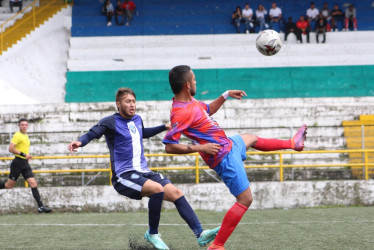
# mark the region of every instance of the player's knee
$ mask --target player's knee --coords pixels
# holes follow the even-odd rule
[[[164,187],[160,184],[156,185],[155,185],[153,189],[153,193],[157,193],[164,192]]]
[[[183,196],[184,195],[183,191],[177,188],[176,187],[175,194],[176,199],[177,199]]]
[[[11,189],[15,186],[14,185],[13,183],[5,183],[5,189]]]

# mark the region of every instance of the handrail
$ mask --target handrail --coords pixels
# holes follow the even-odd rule
[[[272,151],[268,152],[252,151],[246,152],[247,155],[279,155],[279,164],[269,165],[246,165],[243,167],[252,169],[273,168],[279,168],[279,172],[280,176],[279,181],[283,181],[284,174],[283,171],[284,168],[308,168],[315,167],[313,168],[324,167],[349,167],[354,166],[363,167],[365,172],[364,180],[369,180],[369,167],[374,167],[374,162],[369,162],[368,153],[374,153],[374,149],[356,149],[354,150],[321,150],[297,152],[293,151]],[[312,164],[286,164],[283,159],[283,155],[294,154],[324,154],[327,153],[364,153],[364,163],[346,163]],[[210,169],[206,166],[199,166],[199,153],[184,154],[180,155],[174,154],[161,153],[159,154],[145,154],[146,157],[175,156],[195,156],[195,166],[182,166],[154,167],[150,167],[151,171],[170,170],[195,170],[195,183],[199,184],[199,171],[205,169]],[[36,156],[31,159],[35,160],[56,159],[73,159],[96,158],[107,158],[111,157],[107,154],[105,155],[75,155],[53,156]],[[110,168],[101,168],[99,169],[73,169],[51,170],[33,170],[34,173],[70,173],[97,172],[110,172]],[[15,157],[0,157],[0,161],[13,160]],[[9,174],[9,171],[0,171],[0,174]]]
[[[28,17],[24,18],[17,23],[7,29],[8,34],[9,33],[17,29],[21,25],[27,21],[32,18],[33,25],[33,29],[37,28],[36,27],[36,15],[40,13],[44,8],[61,1],[62,0],[52,0],[47,4],[42,6],[42,8],[37,11],[35,10],[35,6],[39,0],[35,0],[29,4],[20,11],[0,25],[0,30],[1,34],[0,39],[1,39],[0,44],[0,53],[1,55],[4,50],[4,36],[5,28],[4,30],[5,25],[14,19],[19,15],[22,13],[25,13],[27,9],[31,7],[32,9],[32,15]],[[68,2],[67,0],[64,0],[64,5],[67,6]]]

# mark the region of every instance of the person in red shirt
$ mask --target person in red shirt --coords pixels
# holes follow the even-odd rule
[[[296,24],[297,28],[302,32],[300,33],[307,36],[307,42],[308,44],[310,40],[309,37],[309,32],[310,32],[308,20],[307,22],[302,14]],[[301,42],[302,44],[302,40],[301,38]]]
[[[129,0],[125,0],[121,7],[122,7],[123,11],[123,20],[127,19],[126,26],[129,26],[135,12],[136,6],[134,2]]]
[[[173,68],[169,71],[169,81],[171,89],[174,94],[171,113],[170,115],[171,127],[166,134],[163,140],[166,153],[179,154],[183,154],[199,152],[205,163],[219,175],[230,191],[236,198],[236,203],[229,209],[224,217],[222,224],[214,241],[206,250],[224,250],[224,245],[227,240],[238,224],[242,217],[246,213],[252,202],[252,194],[249,181],[247,175],[243,162],[246,158],[246,151],[252,147],[258,150],[265,151],[269,151],[285,149],[293,149],[297,151],[302,151],[304,147],[304,142],[307,132],[307,127],[304,123],[295,135],[295,136],[288,140],[271,139],[258,137],[249,133],[227,137],[224,131],[219,125],[211,116],[216,113],[229,96],[240,100],[247,94],[242,90],[230,90],[226,91],[220,96],[209,104],[200,102],[193,97],[197,92],[197,84],[195,74],[189,66],[185,65],[180,65]],[[179,144],[182,134],[192,140],[192,144]]]

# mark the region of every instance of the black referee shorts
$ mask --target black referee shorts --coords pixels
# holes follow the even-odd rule
[[[34,177],[32,170],[28,162],[28,160],[15,157],[15,159],[11,162],[10,169],[9,179],[16,181],[18,181],[17,180],[21,173],[26,181],[29,178]]]

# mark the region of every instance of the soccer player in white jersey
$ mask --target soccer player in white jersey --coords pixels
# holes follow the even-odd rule
[[[211,230],[203,230],[201,224],[193,210],[180,189],[176,188],[169,179],[165,178],[162,174],[152,172],[148,167],[144,154],[142,139],[151,137],[169,128],[170,124],[160,126],[151,128],[144,128],[141,116],[135,114],[136,110],[136,95],[130,88],[121,88],[117,90],[116,99],[116,105],[119,112],[102,119],[77,141],[71,142],[68,148],[71,152],[76,151],[77,147],[82,147],[88,144],[91,140],[100,138],[104,134],[110,152],[111,170],[113,175],[112,180],[112,184],[115,190],[120,194],[130,198],[140,200],[144,197],[149,197],[149,201],[148,205],[149,211],[149,228],[144,235],[145,239],[149,242],[157,249],[164,250],[169,249],[167,245],[163,242],[158,233],[162,202],[164,200],[174,203],[180,215],[187,223],[195,235],[200,246],[204,246],[213,240],[218,232],[219,227]]]

